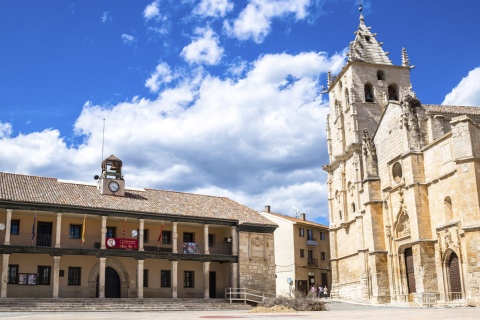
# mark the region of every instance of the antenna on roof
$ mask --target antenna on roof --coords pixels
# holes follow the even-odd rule
[[[105,125],[105,119],[103,119],[103,125],[102,140],[102,148],[101,161],[105,160],[104,159],[104,141]]]

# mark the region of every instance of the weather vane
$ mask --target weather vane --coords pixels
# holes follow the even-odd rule
[[[358,0],[359,10],[361,14],[363,10],[362,0]]]

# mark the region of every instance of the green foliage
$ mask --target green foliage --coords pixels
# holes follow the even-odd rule
[[[277,298],[266,299],[258,305],[268,308],[276,306],[282,306],[287,307],[293,309],[297,311],[324,311],[326,310],[324,301],[312,295],[304,296],[306,295],[298,291],[293,291],[291,297],[283,296],[275,297]]]

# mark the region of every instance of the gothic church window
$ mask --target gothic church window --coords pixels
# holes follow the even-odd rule
[[[348,108],[350,105],[349,97],[349,93],[348,89],[345,89],[345,105],[346,103],[345,107]]]
[[[356,210],[356,208],[355,203],[352,202],[351,205],[351,209],[353,214]]]
[[[452,204],[451,199],[448,195],[444,200],[445,221],[446,222],[448,222],[452,220],[453,219]]]
[[[396,85],[394,84],[392,84],[388,86],[388,96],[389,100],[399,101],[398,100],[398,89]]]
[[[392,175],[393,179],[396,183],[400,183],[402,180],[403,175],[401,163],[397,162],[392,166]]]
[[[371,84],[367,83],[364,87],[365,98],[365,102],[373,102],[373,88]]]

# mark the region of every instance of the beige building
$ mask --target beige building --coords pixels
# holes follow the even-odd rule
[[[173,298],[192,297],[215,298],[224,297],[226,288],[248,288],[275,294],[274,233],[276,225],[253,210],[226,198],[150,189],[128,188],[122,174],[122,161],[113,155],[102,161],[102,174],[95,185],[34,176],[0,173],[0,251],[2,255],[0,297],[74,297]]]
[[[336,77],[329,76],[328,91],[330,103],[330,112],[327,125],[327,143],[330,163],[324,167],[328,174],[332,276],[333,284],[332,295],[336,297],[381,302],[414,300],[421,303],[427,297],[437,303],[452,301],[479,306],[480,274],[480,109],[475,107],[428,105],[422,104],[411,89],[410,74],[411,67],[406,51],[402,50],[402,65],[393,65],[375,36],[365,24],[362,14],[354,41],[350,45],[347,63]]]
[[[293,217],[271,212],[270,206],[265,206],[265,210],[259,213],[279,226],[274,233],[275,243],[276,285],[277,295],[290,295],[293,290],[298,290],[307,294],[311,285],[320,286],[318,285],[326,286],[330,289],[331,281],[330,254],[328,228],[327,226],[306,220],[306,216],[303,212],[299,218]]]

